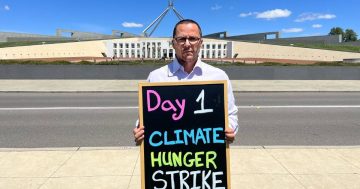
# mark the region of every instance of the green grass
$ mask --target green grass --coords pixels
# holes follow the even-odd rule
[[[50,61],[30,60],[0,60],[0,64],[27,64],[40,65],[44,65],[48,64],[48,65],[52,64],[51,65],[57,64],[56,65],[70,64],[75,65],[165,65],[169,63],[171,62],[169,61],[156,61],[150,60],[140,61],[142,60],[136,61],[111,61],[97,62],[83,61],[72,63],[74,62],[64,61]]]
[[[277,43],[272,45],[276,45],[289,46],[298,47],[315,49],[332,50],[336,51],[353,52],[360,53],[360,46],[353,46],[341,44],[336,45],[318,44],[312,44],[294,43],[291,44],[287,43]]]
[[[156,60],[134,61],[114,61],[96,62],[83,61],[74,63],[66,61],[54,61],[50,62],[46,61],[30,60],[0,60],[0,64],[15,64],[50,65],[104,65],[165,65],[171,62],[169,61],[171,60],[163,61]],[[268,62],[253,64],[247,64],[239,62],[231,63],[233,62],[207,62],[215,67],[234,66],[289,66],[360,66],[360,63],[354,63],[332,62],[320,62],[313,64],[306,64],[308,65],[300,64],[292,64],[272,62]]]
[[[318,49],[322,49],[338,51],[355,52],[359,53],[360,51],[360,46],[341,45],[334,45],[316,44],[294,44],[294,46],[298,47],[311,48]]]
[[[227,62],[229,63],[209,63],[212,65],[217,67],[226,66],[265,66],[360,66],[360,63],[352,63],[334,62],[319,62],[312,64],[296,64],[292,63],[292,64],[287,63],[269,62],[260,63],[254,64],[249,64],[241,63],[235,62],[237,63],[233,63]]]
[[[66,61],[58,61],[48,62],[44,61],[30,60],[0,60],[0,64],[33,64],[37,65],[52,64],[64,65],[65,64],[73,64],[73,63]]]
[[[0,48],[12,47],[21,46],[28,46],[35,45],[52,44],[61,43],[76,42],[74,41],[48,41],[42,42],[40,41],[36,42],[32,41],[30,42],[0,42]]]

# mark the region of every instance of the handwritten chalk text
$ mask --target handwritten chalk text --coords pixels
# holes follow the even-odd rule
[[[224,131],[224,129],[220,127],[216,128],[201,128],[186,130],[181,129],[175,130],[171,133],[171,134],[175,136],[174,140],[170,140],[169,138],[174,138],[172,135],[172,137],[168,137],[168,131],[161,132],[159,131],[155,131],[150,134],[149,139],[149,144],[154,147],[158,147],[164,145],[179,145],[185,144],[183,145],[188,145],[189,143],[197,145],[200,141],[202,144],[221,143],[225,143],[224,138],[220,138],[220,133]]]

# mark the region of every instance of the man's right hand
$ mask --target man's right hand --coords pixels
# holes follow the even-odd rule
[[[133,129],[133,132],[136,145],[140,145],[144,138],[144,127],[137,127]]]

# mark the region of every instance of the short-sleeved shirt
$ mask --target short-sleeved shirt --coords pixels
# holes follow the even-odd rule
[[[184,67],[179,63],[177,59],[174,59],[171,63],[167,65],[157,69],[151,72],[148,77],[147,81],[152,82],[164,82],[187,81],[196,81],[219,80],[227,80],[228,96],[228,111],[229,125],[236,133],[238,130],[238,119],[237,114],[238,110],[237,105],[236,107],[231,83],[226,73],[222,70],[205,63],[198,59],[191,73],[184,72]]]

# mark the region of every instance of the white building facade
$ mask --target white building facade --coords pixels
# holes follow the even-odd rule
[[[143,58],[148,59],[175,58],[175,51],[172,45],[172,38],[127,38],[125,39],[113,40],[107,42],[108,56],[115,58]],[[230,58],[234,55],[228,52],[233,52],[228,48],[232,48],[232,42],[218,40],[204,39],[199,55],[202,58]]]

